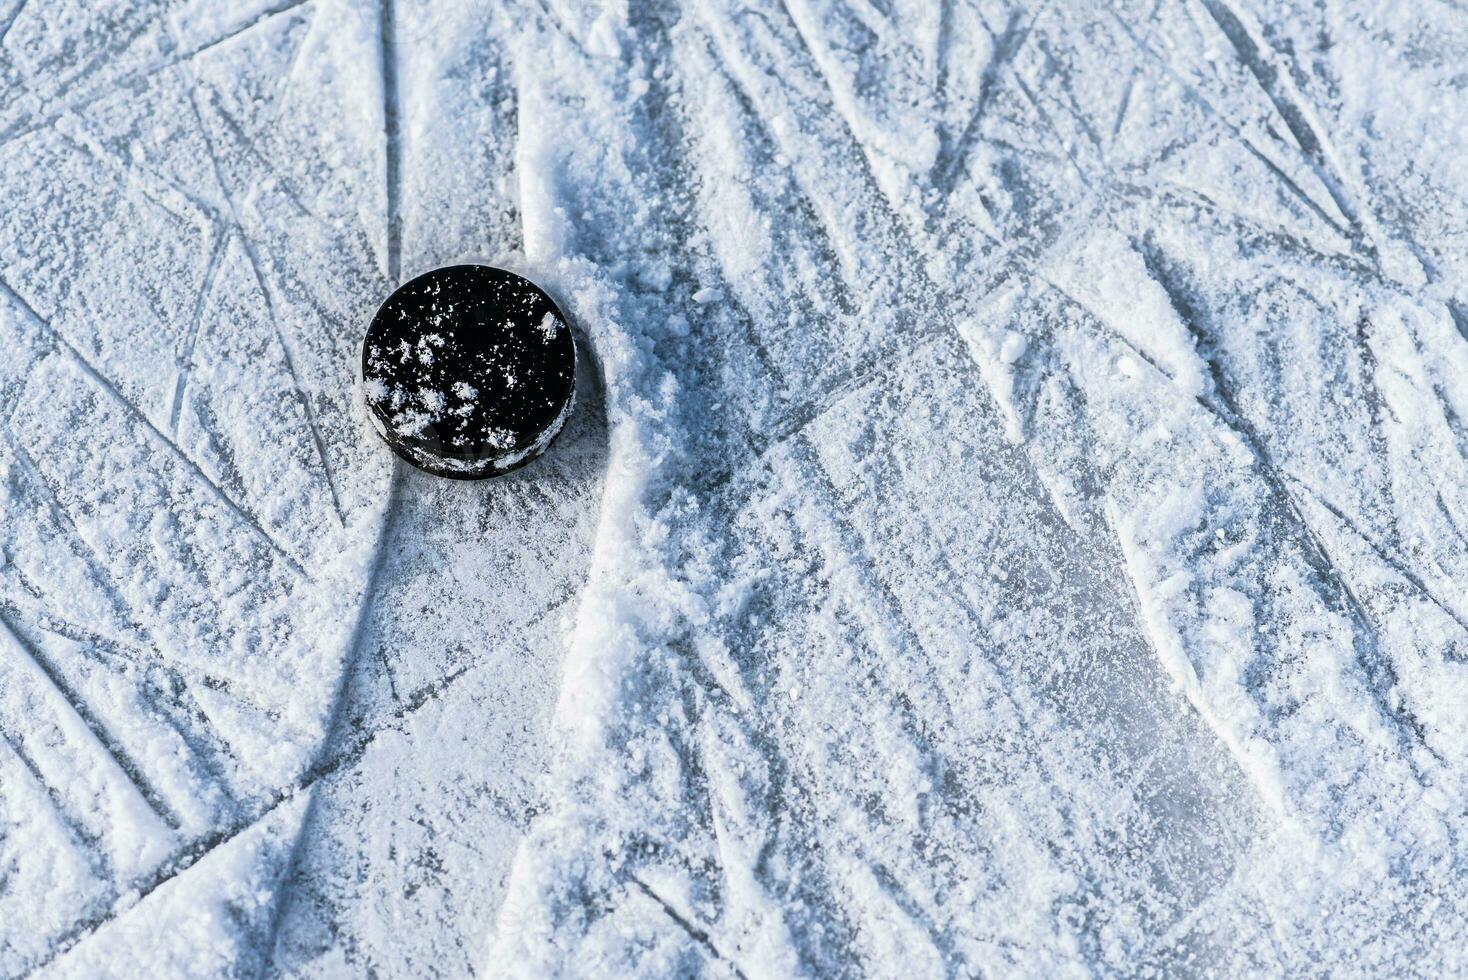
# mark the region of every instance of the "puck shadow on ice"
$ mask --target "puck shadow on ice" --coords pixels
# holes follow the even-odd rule
[[[343,777],[317,779],[292,848],[290,870],[275,893],[277,930],[267,950],[273,964],[319,963],[321,936],[351,935],[359,920],[352,917],[375,892],[333,860],[345,843],[366,835],[392,835],[400,825],[420,828],[446,857],[450,874],[473,873],[493,882],[499,872],[480,863],[486,852],[514,854],[520,835],[497,804],[442,810],[421,803],[440,787],[473,788],[475,800],[515,800],[524,790],[523,773],[551,764],[552,723],[565,649],[559,620],[574,614],[591,568],[610,451],[601,361],[577,324],[567,321],[576,334],[576,407],[548,453],[532,464],[491,480],[446,480],[398,461],[363,417],[359,437],[393,464],[396,475],[382,517],[377,566],[369,576],[358,627],[319,757],[326,776],[340,769]],[[371,882],[416,881],[402,860]],[[475,707],[473,737],[463,744],[459,729]],[[378,754],[377,733],[393,730],[392,748]],[[405,723],[412,713],[429,705],[432,722]],[[392,907],[430,908],[404,898]],[[384,793],[382,779],[399,789]]]

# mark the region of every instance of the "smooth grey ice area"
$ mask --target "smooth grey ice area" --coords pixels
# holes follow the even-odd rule
[[[795,977],[1464,975],[1468,932],[1468,10],[1460,0],[680,0],[168,0],[0,0],[0,977]],[[489,483],[440,481],[395,460],[366,420],[353,373],[366,323],[393,286],[467,258],[528,275],[557,300],[581,348],[575,415],[545,458]]]

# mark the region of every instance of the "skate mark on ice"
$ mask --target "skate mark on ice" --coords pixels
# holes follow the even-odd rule
[[[1136,246],[1150,275],[1166,293],[1175,312],[1189,332],[1210,380],[1211,397],[1204,396],[1218,416],[1248,448],[1258,465],[1258,472],[1279,507],[1280,515],[1297,534],[1303,557],[1314,573],[1317,592],[1330,608],[1345,614],[1351,623],[1355,661],[1383,719],[1390,722],[1416,776],[1422,776],[1410,750],[1418,746],[1437,757],[1427,742],[1420,722],[1394,703],[1392,693],[1400,684],[1389,654],[1382,648],[1379,628],[1324,547],[1313,527],[1308,523],[1261,436],[1238,408],[1238,399],[1214,349],[1199,308],[1177,274],[1153,243],[1144,240]]]
[[[97,743],[152,810],[171,830],[178,831],[181,822],[176,812],[166,801],[131,754],[121,745],[84,699],[66,681],[46,656],[4,616],[0,614],[0,629],[20,655],[28,660],[95,739]]]
[[[179,413],[185,392],[193,359],[193,352],[199,333],[203,329],[202,320],[221,260],[228,241],[228,233],[216,232],[205,276],[199,289],[194,308],[189,319],[184,345],[179,358],[178,375],[170,404],[168,428],[173,438],[178,439]]]
[[[629,872],[626,877],[641,893],[659,906],[669,919],[677,925],[692,939],[714,960],[728,966],[740,980],[747,980],[746,976],[736,963],[720,952],[707,931],[694,924],[677,911],[664,899],[635,875]]]
[[[158,441],[166,447],[209,495],[233,515],[300,578],[310,581],[311,577],[299,561],[260,524],[257,519],[231,497],[217,484],[175,443],[158,429],[138,407],[134,404],[74,346],[22,299],[4,279],[0,277],[0,293],[8,297],[26,313],[67,355],[80,372],[116,402]]]

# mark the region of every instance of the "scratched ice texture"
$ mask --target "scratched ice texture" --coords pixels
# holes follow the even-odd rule
[[[0,0],[0,976],[719,976],[1456,975],[1468,965],[1468,10],[1460,0],[830,0],[511,0],[490,4],[392,0]],[[354,402],[353,364],[367,319],[392,285],[466,257],[530,274],[557,298],[582,339],[581,407],[551,455],[498,482],[450,484],[394,464]]]

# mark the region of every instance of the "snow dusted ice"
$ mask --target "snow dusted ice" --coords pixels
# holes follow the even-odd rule
[[[0,0],[0,921],[0,976],[851,975],[1454,975],[1468,970],[1468,536],[1468,13],[1459,2],[834,0],[441,3]],[[354,401],[354,358],[376,304],[410,276],[472,256],[527,275],[552,293],[581,342],[577,410],[547,457],[487,485],[440,481],[395,462]]]

